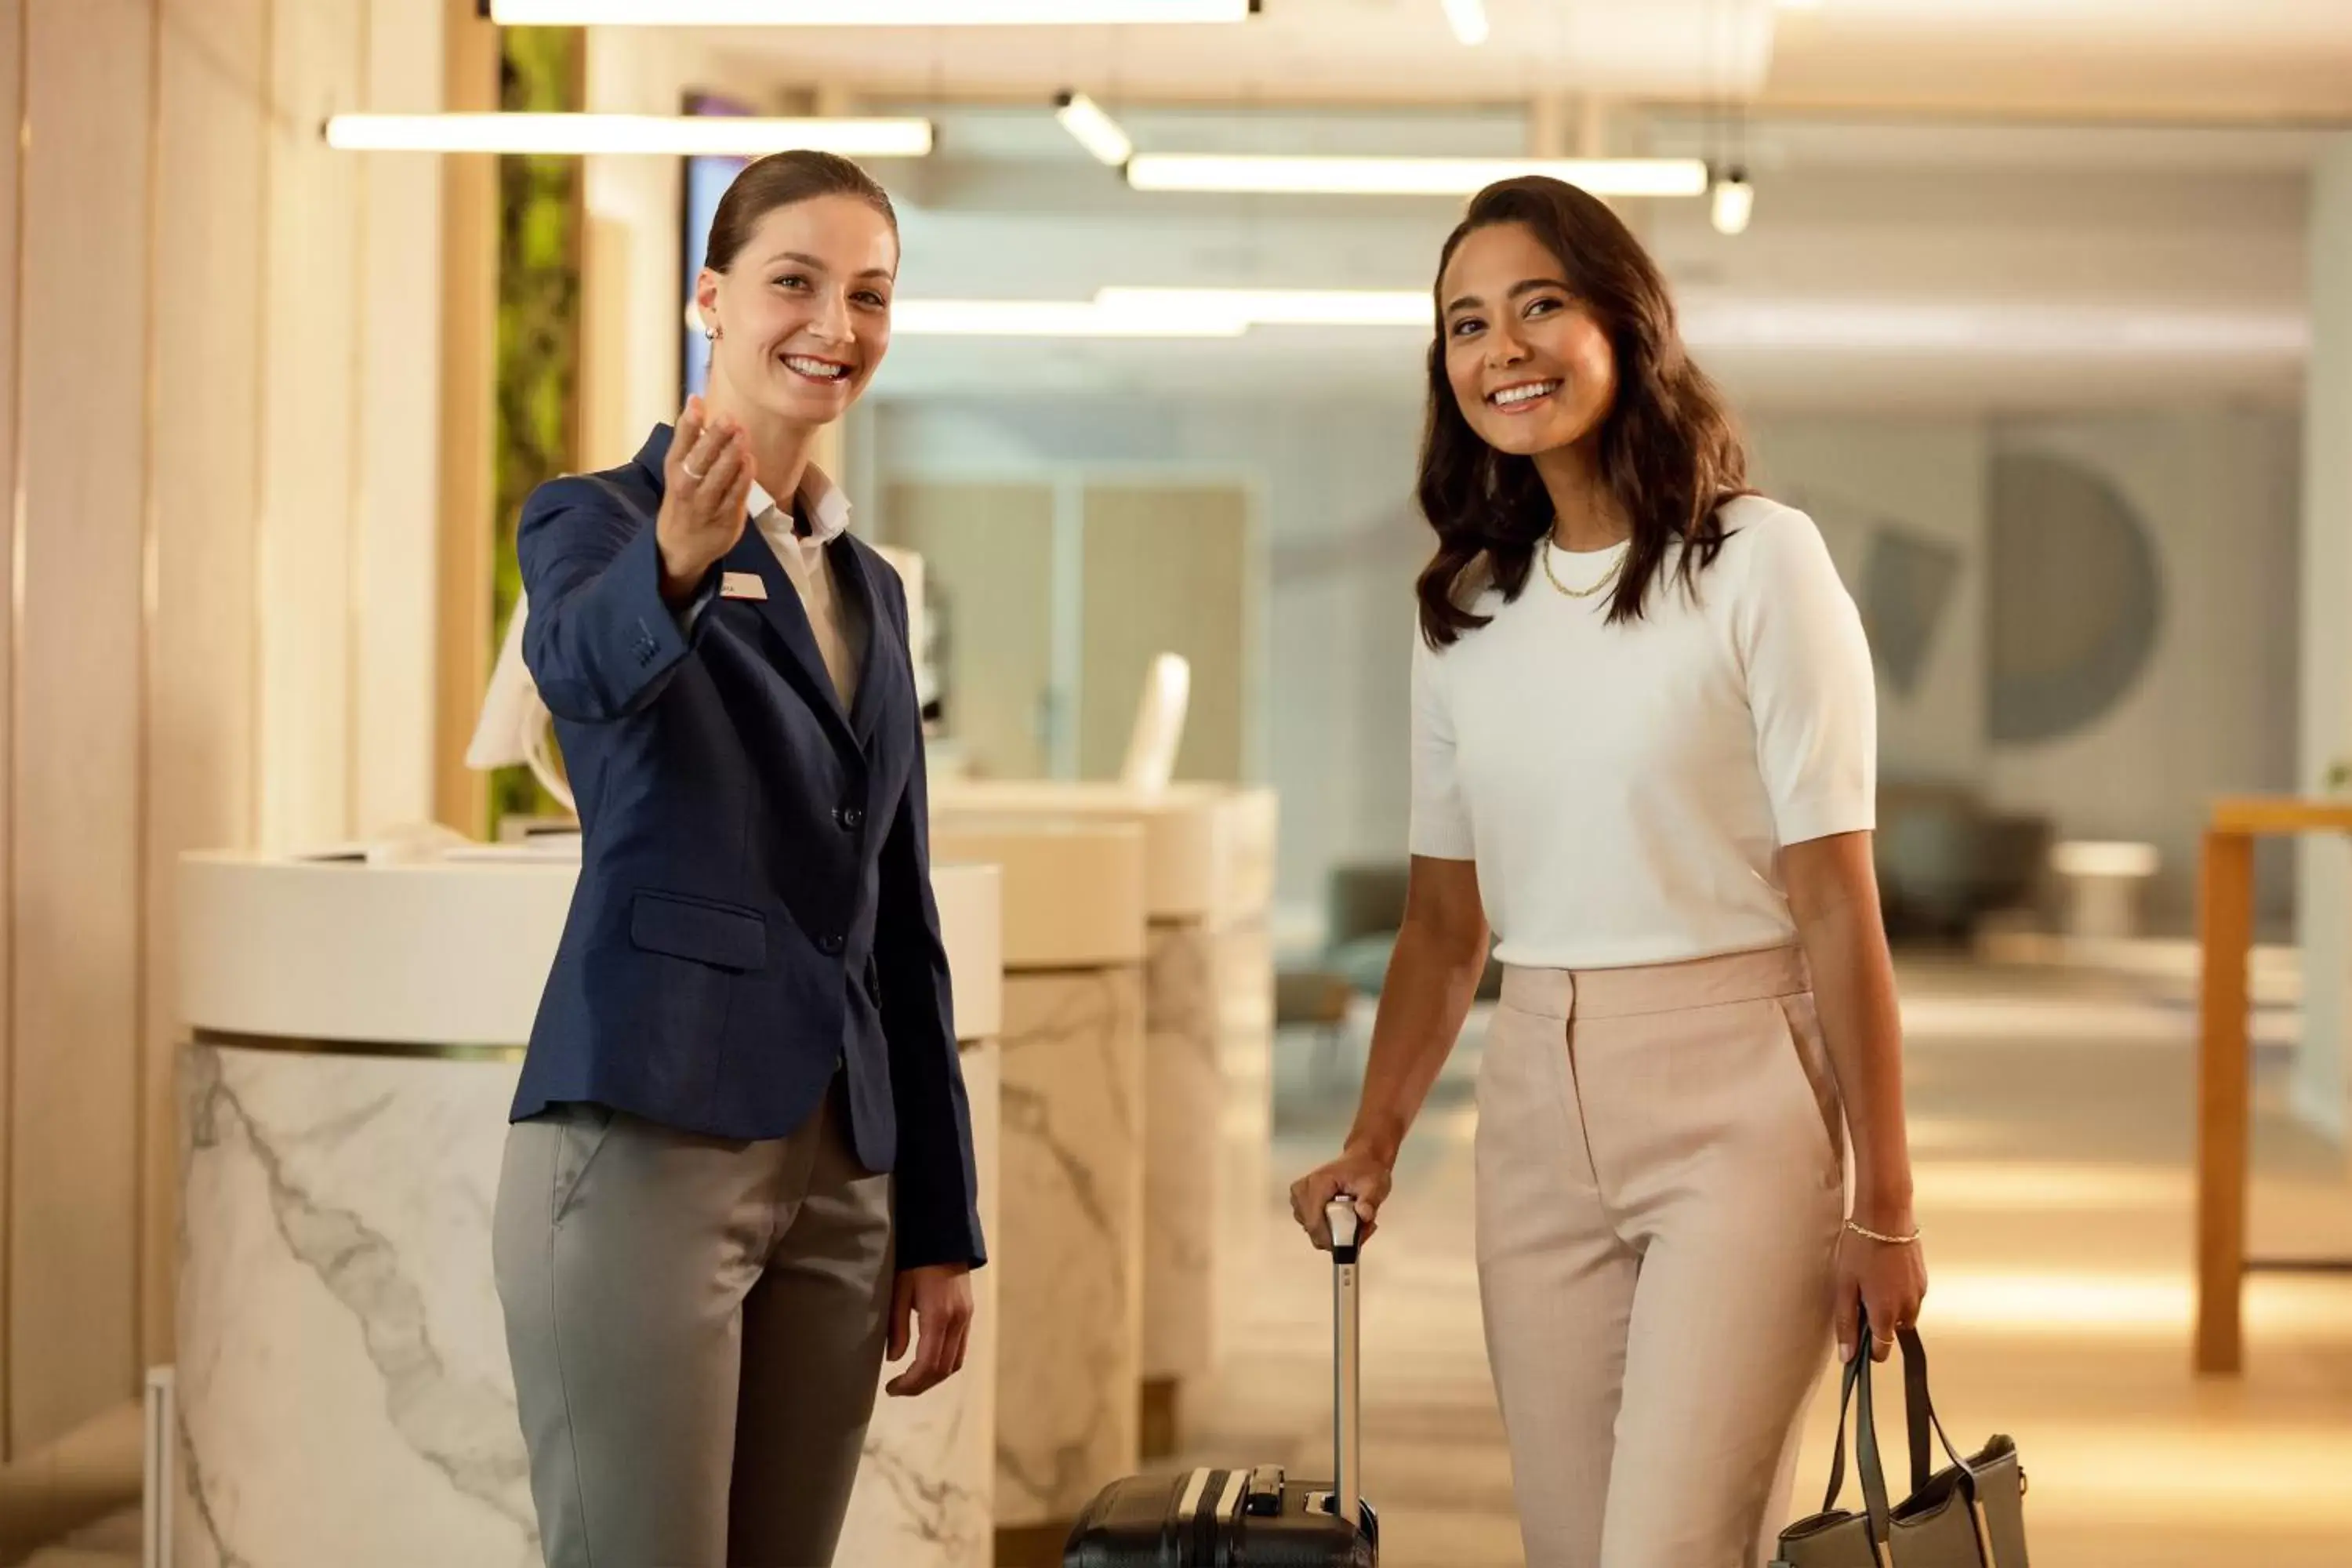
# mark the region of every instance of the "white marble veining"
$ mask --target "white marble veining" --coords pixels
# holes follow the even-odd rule
[[[996,1525],[1034,1526],[1070,1518],[1099,1487],[1138,1467],[1144,1218],[1143,975],[1132,967],[1005,976],[998,1299],[1002,1322],[997,1420]]]
[[[1223,1169],[1220,1243],[1226,1258],[1255,1257],[1265,1210],[1255,1195],[1266,1190],[1272,1141],[1275,959],[1271,928],[1263,915],[1217,931],[1214,940],[1217,1048],[1223,1100],[1219,1118]]]
[[[177,1568],[408,1568],[433,1562],[524,1568],[537,1563],[537,1535],[490,1261],[488,1226],[515,1066],[501,1062],[196,1047],[185,1054]],[[978,1312],[963,1373],[918,1400],[879,1399],[838,1562],[908,1568],[986,1568],[992,1558],[999,1268],[974,1276]],[[992,1042],[964,1047],[985,1229],[996,1237],[1000,1053]]]
[[[178,1327],[179,1497],[174,1562],[183,1568],[411,1568],[427,1563],[525,1568],[538,1561],[537,1534],[490,1260],[490,1215],[516,1065],[508,1062],[308,1054],[193,1047],[184,1055],[181,1271]]]
[[[999,1170],[1002,1050],[992,1040],[963,1046],[961,1059],[971,1111],[982,1228],[992,1251],[992,1264],[971,1276],[975,1311],[963,1370],[950,1382],[916,1399],[878,1398],[835,1561],[845,1568],[991,1568],[992,1552],[1001,1263]],[[885,1384],[900,1368],[885,1366]]]
[[[1145,989],[1146,1049],[1146,1163],[1143,1376],[1180,1383],[1211,1370],[1214,1363],[1221,1193],[1222,1089],[1215,935],[1198,923],[1155,924],[1150,931]]]

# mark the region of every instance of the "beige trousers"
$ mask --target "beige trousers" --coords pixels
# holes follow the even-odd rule
[[[1790,947],[1632,970],[1508,970],[1479,1070],[1476,1150],[1476,1239],[1486,1341],[1513,1459],[1515,1493],[1529,1568],[1757,1568],[1786,1520],[1800,1415],[1830,1356],[1832,1258],[1844,1212],[1843,1121],[1800,952]]]
[[[822,1568],[833,1559],[877,1393],[893,1283],[889,1177],[862,1171],[846,1142],[838,1081],[823,1107],[791,1138],[745,1142],[689,1134],[595,1106],[565,1104],[510,1128],[494,1217],[494,1258],[545,1561],[553,1568]]]

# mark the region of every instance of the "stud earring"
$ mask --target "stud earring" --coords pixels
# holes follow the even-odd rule
[[[706,326],[705,332],[706,341],[715,342],[720,336],[719,329],[716,326]]]

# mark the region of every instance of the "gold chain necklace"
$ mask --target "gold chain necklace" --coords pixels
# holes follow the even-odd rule
[[[1559,576],[1552,563],[1553,545],[1547,538],[1540,546],[1543,569],[1552,586],[1563,595],[1580,599],[1591,597],[1611,585],[1618,576],[1625,557],[1622,552],[1609,571],[1590,587],[1580,589],[1569,587]]]

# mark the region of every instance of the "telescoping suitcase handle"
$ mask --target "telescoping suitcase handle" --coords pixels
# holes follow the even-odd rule
[[[1334,1367],[1333,1510],[1340,1518],[1353,1521],[1360,1518],[1360,1474],[1359,1215],[1351,1199],[1339,1198],[1327,1205],[1327,1216],[1332,1238],[1335,1347]]]

